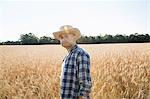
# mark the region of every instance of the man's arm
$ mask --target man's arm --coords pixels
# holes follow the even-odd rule
[[[79,91],[80,96],[88,96],[91,91],[92,84],[91,80],[90,71],[90,58],[88,54],[82,53],[84,54],[79,54],[78,59],[78,65],[79,77],[80,91],[79,89],[80,93]]]

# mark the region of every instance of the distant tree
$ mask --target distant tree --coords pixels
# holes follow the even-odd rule
[[[83,43],[84,41],[83,42],[84,36],[82,34],[81,36],[77,41],[77,43]]]
[[[92,43],[90,44],[95,43],[95,37],[93,36],[89,36],[88,43]]]
[[[101,43],[102,41],[102,37],[100,36],[96,36],[95,39],[95,43]]]
[[[5,45],[20,45],[21,44],[20,41],[5,41],[7,42],[3,42],[0,44]]]
[[[102,42],[111,42],[113,40],[113,36],[111,35],[105,34],[102,38]]]
[[[128,40],[130,42],[136,42],[137,40],[137,36],[133,34],[130,34]]]
[[[145,34],[145,40],[149,42],[150,42],[150,35],[149,34]]]
[[[41,38],[40,36],[39,43],[42,44],[48,44],[52,42],[52,38],[50,37],[42,36]]]
[[[22,34],[20,37],[21,43],[24,44],[38,44],[38,39],[39,41],[38,37],[37,37],[32,33],[28,33],[30,34]]]
[[[139,42],[144,42],[144,40],[145,36],[141,35],[137,34],[139,33],[133,33],[135,34],[130,34],[128,40],[130,42],[138,43]]]
[[[56,39],[52,39],[51,42],[51,44],[60,44],[60,41]]]
[[[82,35],[78,41],[77,39],[77,43],[83,43],[81,44],[89,43],[89,39],[88,36],[86,36]]]
[[[138,35],[137,36],[138,42],[146,42],[150,40],[150,36],[148,34],[144,35],[145,34],[140,34]]]
[[[131,34],[128,36],[120,34],[117,34],[113,36],[108,34],[106,34],[103,36],[100,35],[96,36],[86,36],[82,35],[80,39],[77,40],[77,43],[82,44],[92,44],[107,43],[135,43],[150,42],[150,35],[148,34],[144,34],[146,35],[142,34],[134,33],[135,34]],[[24,34],[20,35],[20,39],[17,41],[12,41],[0,42],[0,45],[13,45],[26,44],[30,45],[29,44],[31,45],[32,44],[59,44],[60,42],[60,41],[56,39],[52,39],[51,37],[44,36],[40,37],[40,39],[37,37],[32,33],[27,33],[29,34]]]
[[[115,35],[113,39],[114,39],[115,42],[127,42],[127,40],[126,36],[120,34],[116,34],[118,35]]]

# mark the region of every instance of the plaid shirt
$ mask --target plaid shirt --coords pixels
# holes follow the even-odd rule
[[[64,58],[64,63],[61,75],[61,99],[78,99],[78,96],[85,96],[86,99],[87,99],[91,98],[85,94],[88,92],[89,94],[91,91],[92,84],[91,80],[90,71],[90,58],[88,53],[81,48],[76,45],[71,49],[71,50],[69,54]]]

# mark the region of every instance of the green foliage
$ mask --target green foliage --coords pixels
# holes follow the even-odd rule
[[[0,45],[20,45],[22,43],[19,41],[8,41],[4,42],[0,42]]]
[[[146,35],[142,34],[134,33],[136,34],[132,34],[128,36],[127,35],[117,34],[115,36],[107,34],[103,36],[99,35],[101,36],[88,36],[90,37],[85,36],[81,36],[81,37],[77,42],[77,43],[86,44],[91,44],[106,43],[139,43],[146,42],[150,42],[150,38],[149,34],[144,34]]]
[[[107,43],[135,43],[150,42],[150,35],[148,34],[144,34],[146,35],[142,34],[135,33],[133,34],[128,35],[130,36],[120,34],[112,35],[107,34],[103,36],[100,35],[96,36],[85,36],[83,34],[79,40],[77,40],[77,43],[84,44],[92,44]],[[32,33],[27,33],[29,34],[24,34],[20,35],[20,37],[19,41],[12,41],[0,42],[0,45],[17,45],[21,44],[25,45],[24,44],[28,45],[41,44],[59,44],[60,42],[58,40],[54,39],[50,38],[52,37],[43,36],[39,38],[37,37]]]
[[[60,41],[50,38],[52,37],[43,36],[41,38],[40,36],[39,43],[40,44],[58,44],[59,42]]]
[[[37,38],[34,34],[30,33],[28,34],[23,34],[20,36],[21,44],[37,44],[39,39],[38,40],[38,36]]]

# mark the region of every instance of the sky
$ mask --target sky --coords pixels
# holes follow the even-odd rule
[[[144,34],[150,34],[150,0],[0,0],[0,42],[9,40],[16,41],[19,39],[21,34],[32,33],[39,37],[44,36],[49,36],[53,38],[53,37],[52,33],[58,31],[61,26],[66,25],[71,25],[79,29],[82,35],[93,36],[101,35],[110,34],[110,35],[123,34],[127,35],[135,33]]]

